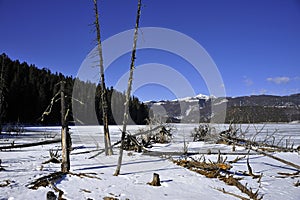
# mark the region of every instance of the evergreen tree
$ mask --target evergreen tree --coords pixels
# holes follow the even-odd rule
[[[85,101],[80,110],[81,121],[85,124],[92,124],[91,113],[96,111],[99,122],[102,124],[102,112],[98,112],[101,108],[101,92],[99,85],[97,89],[96,84],[89,82],[85,82],[77,80],[74,86],[75,79],[64,75],[60,73],[53,73],[47,68],[39,69],[34,65],[29,65],[25,62],[21,63],[17,60],[13,61],[6,55],[2,54],[0,58],[0,101],[0,120],[4,123],[18,123],[35,125],[60,125],[60,104],[56,102],[50,115],[46,116],[43,122],[40,121],[40,117],[47,107],[53,96],[59,91],[59,87],[58,83],[62,80],[65,82],[66,104],[71,109],[71,99],[73,87],[81,88],[75,96],[80,100]],[[107,101],[109,124],[116,124],[117,120],[115,120],[112,111],[114,107],[122,107],[123,108],[125,96],[120,92],[115,91],[112,87],[107,89],[108,103]],[[137,102],[136,98],[133,98],[135,102],[130,112],[137,116],[139,112],[147,112],[147,107],[136,106]],[[139,124],[145,120],[136,118],[135,116],[135,123]],[[88,95],[96,91],[96,98],[93,99]],[[113,94],[114,94],[118,95],[111,103]],[[74,120],[71,116],[70,121]],[[90,106],[95,104],[96,107]]]

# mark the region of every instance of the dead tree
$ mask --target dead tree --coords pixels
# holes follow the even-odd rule
[[[102,111],[103,117],[102,115],[104,130],[104,135],[105,151],[106,155],[112,155],[113,153],[110,138],[108,123],[108,112],[107,93],[105,83],[104,69],[103,62],[102,48],[100,30],[99,15],[98,13],[97,0],[94,0],[95,21],[95,26],[97,34],[97,48],[100,60],[99,66],[100,68],[101,89],[101,97]]]
[[[61,132],[61,138],[62,156],[61,171],[64,172],[69,172],[70,168],[70,157],[69,159],[70,151],[70,137],[67,122],[66,124],[66,119],[65,114],[66,116],[65,107],[65,100],[64,87],[65,83],[66,82],[62,81],[60,83],[61,89],[60,87],[61,99],[61,123],[62,127]]]
[[[119,155],[119,157],[116,170],[114,174],[114,176],[118,176],[120,172],[122,162],[123,152],[124,143],[126,132],[126,128],[128,119],[129,107],[129,103],[132,86],[133,74],[135,66],[135,61],[136,49],[138,34],[139,22],[141,10],[141,0],[138,0],[138,5],[137,12],[135,29],[134,34],[133,48],[131,56],[130,72],[128,81],[128,85],[126,93],[126,100],[124,106],[125,107],[123,121],[123,126],[121,140],[121,145]]]

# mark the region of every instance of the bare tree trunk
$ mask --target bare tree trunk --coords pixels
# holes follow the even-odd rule
[[[105,153],[107,155],[112,155],[113,153],[110,138],[108,123],[108,114],[107,95],[105,83],[104,69],[103,62],[102,47],[101,42],[100,27],[98,9],[97,4],[97,0],[94,0],[95,21],[95,25],[97,34],[97,47],[100,60],[100,66],[99,64],[100,69],[101,87],[101,95],[103,120],[104,132]]]
[[[61,140],[62,152],[62,156],[61,171],[64,172],[69,172],[70,168],[70,162],[69,153],[70,155],[69,143],[70,135],[69,137],[68,127],[65,118],[65,105],[64,86],[64,81],[62,81],[60,82],[61,86],[61,122],[62,126],[61,133]]]
[[[125,107],[123,121],[123,126],[121,140],[121,145],[119,155],[119,157],[116,170],[114,174],[114,176],[118,176],[120,173],[121,166],[122,162],[123,153],[125,134],[126,136],[126,128],[128,119],[129,109],[129,103],[132,86],[133,75],[136,51],[137,40],[138,34],[139,22],[141,10],[141,0],[138,0],[138,7],[137,12],[135,29],[134,33],[134,37],[133,48],[131,58],[130,72],[128,81],[128,85],[126,95],[126,100],[124,105]]]

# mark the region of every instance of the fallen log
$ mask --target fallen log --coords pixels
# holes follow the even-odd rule
[[[56,172],[52,173],[48,175],[41,177],[37,179],[33,182],[27,185],[28,188],[31,189],[36,190],[40,187],[44,187],[48,186],[51,182],[56,182],[62,179],[63,179],[63,177],[68,173],[62,172]]]
[[[185,153],[181,152],[169,152],[151,151],[148,150],[143,152],[143,155],[154,156],[181,156]],[[248,155],[248,153],[246,152],[221,152],[220,155]],[[185,154],[186,156],[199,155],[204,154],[208,154],[207,151],[202,151],[204,152],[189,152],[186,154]],[[249,155],[260,155],[260,153],[256,152],[251,152],[253,153],[249,153]],[[214,154],[217,155],[220,153],[218,152],[209,152],[210,155]]]
[[[288,165],[297,169],[300,170],[300,166],[296,164],[280,158],[273,155],[269,154],[257,149],[251,148],[250,149],[259,153],[263,155],[274,159],[278,161]]]
[[[60,137],[59,139],[49,140],[33,143],[22,144],[16,145],[4,146],[0,146],[0,150],[10,149],[21,148],[31,147],[35,146],[44,145],[56,143],[62,142],[61,141]]]

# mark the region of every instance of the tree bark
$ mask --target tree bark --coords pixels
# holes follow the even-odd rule
[[[61,131],[61,140],[62,152],[62,156],[61,171],[64,172],[69,172],[70,168],[70,162],[69,153],[70,155],[69,140],[70,138],[67,125],[65,118],[65,105],[64,86],[64,81],[61,81],[61,121],[62,128]]]
[[[126,128],[128,120],[129,106],[130,96],[132,87],[133,73],[135,66],[135,60],[137,40],[138,34],[139,22],[141,10],[141,0],[138,0],[138,5],[137,12],[135,29],[134,33],[134,37],[133,48],[131,58],[130,72],[128,81],[128,85],[126,95],[126,100],[124,105],[125,107],[123,121],[123,126],[121,140],[121,145],[120,149],[118,162],[116,170],[114,174],[114,176],[118,176],[120,173],[121,166],[122,162],[123,153],[125,134],[126,136]]]
[[[104,69],[103,62],[102,48],[101,39],[99,17],[97,4],[97,0],[94,0],[95,21],[95,25],[97,34],[97,48],[100,60],[100,66],[99,64],[100,69],[101,89],[101,96],[103,120],[104,132],[105,153],[107,155],[111,155],[113,154],[110,137],[108,123],[108,114],[107,95],[105,83]]]
[[[153,174],[153,178],[152,182],[150,182],[147,184],[154,186],[161,186],[159,175],[160,174],[155,173]]]

